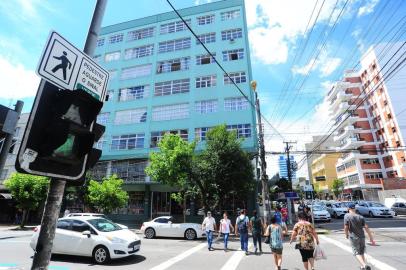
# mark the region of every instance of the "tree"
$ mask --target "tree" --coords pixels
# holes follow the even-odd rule
[[[90,180],[88,188],[88,199],[90,204],[100,211],[102,211],[107,214],[118,208],[124,207],[128,201],[129,196],[128,196],[127,192],[122,189],[123,180],[118,178],[116,174],[109,177],[103,178],[102,183],[94,180]]]
[[[48,186],[49,186],[49,179],[45,177],[30,175],[31,174],[14,173],[3,183],[10,191],[13,197],[17,203],[17,207],[23,210],[23,214],[20,226],[24,228],[28,215],[29,215],[29,211],[37,209],[40,203],[46,199]]]
[[[179,192],[172,197],[180,202],[185,200],[186,195],[199,199],[205,209],[218,207],[221,201],[230,201],[229,199],[234,198],[245,199],[249,191],[253,189],[254,181],[253,168],[250,161],[249,155],[241,149],[241,144],[242,140],[237,139],[236,133],[227,131],[225,125],[212,128],[206,135],[206,148],[199,153],[195,152],[196,142],[189,143],[180,138],[178,135],[166,134],[159,144],[160,152],[151,153],[150,158],[150,164],[146,169],[146,173],[154,180],[178,188]]]
[[[344,188],[344,181],[341,179],[335,179],[332,184],[332,190],[335,196],[338,197],[339,193],[340,194]]]

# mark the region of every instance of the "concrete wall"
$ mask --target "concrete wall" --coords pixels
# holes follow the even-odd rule
[[[406,199],[406,189],[398,189],[396,190],[390,190],[378,191],[379,201],[382,203],[384,203],[384,199],[393,197],[393,195],[396,197],[400,197]]]

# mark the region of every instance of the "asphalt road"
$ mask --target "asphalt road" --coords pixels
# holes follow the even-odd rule
[[[188,241],[181,239],[161,239],[142,239],[141,251],[136,255],[123,259],[113,261],[105,266],[95,265],[90,258],[56,255],[52,257],[50,270],[110,269],[114,269],[189,270],[209,269],[230,270],[261,269],[274,269],[273,260],[269,247],[264,244],[262,255],[256,255],[252,253],[248,256],[239,250],[239,239],[231,239],[230,252],[223,252],[221,239],[214,245],[215,251],[208,251],[204,240]],[[368,246],[369,261],[373,265],[373,269],[388,270],[396,269],[401,270],[406,269],[406,219],[402,218],[382,219],[367,220],[373,229],[378,246]],[[323,269],[330,270],[334,269],[343,270],[359,269],[356,261],[351,252],[348,241],[345,239],[342,231],[334,228],[342,227],[342,220],[338,220],[328,224],[321,225],[331,227],[331,232],[320,237],[321,245],[327,254],[327,260],[316,261],[316,269]],[[33,252],[29,246],[31,232],[0,231],[0,269],[30,269]],[[303,268],[299,252],[295,250],[293,244],[285,243],[283,269],[295,270]],[[252,252],[252,238],[250,240]]]

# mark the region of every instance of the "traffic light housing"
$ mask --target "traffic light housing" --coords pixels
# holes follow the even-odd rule
[[[68,180],[78,180],[82,178],[88,168],[93,166],[101,156],[101,150],[93,149],[94,142],[97,142],[105,131],[105,127],[94,122],[104,103],[96,99],[91,95],[83,90],[62,90],[50,83],[42,81],[25,132],[16,161],[16,169],[20,172],[52,177],[62,178]]]

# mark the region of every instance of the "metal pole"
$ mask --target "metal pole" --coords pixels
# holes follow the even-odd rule
[[[260,105],[258,95],[256,89],[257,84],[255,81],[251,81],[251,87],[253,88],[255,95],[255,105],[258,124],[259,147],[260,167],[261,180],[262,190],[262,199],[264,207],[264,212],[263,214],[265,222],[269,222],[270,214],[270,203],[268,183],[268,178],[266,172],[266,165],[265,152],[264,139],[262,123],[260,109]]]
[[[31,269],[32,270],[44,270],[48,268],[49,263],[51,256],[51,252],[53,244],[53,240],[55,235],[56,225],[59,215],[66,182],[60,179],[51,179],[49,191],[41,224],[41,227]],[[106,6],[107,0],[97,0],[90,27],[88,33],[85,45],[84,52],[85,53],[91,56],[93,55],[104,12]]]
[[[12,144],[13,136],[14,138],[14,133],[12,134],[6,134],[6,135],[3,142],[0,153],[0,176],[2,172],[9,152],[9,150]],[[18,118],[21,114],[22,108],[23,108],[24,102],[18,100],[16,104],[15,105],[15,110],[18,114]]]

